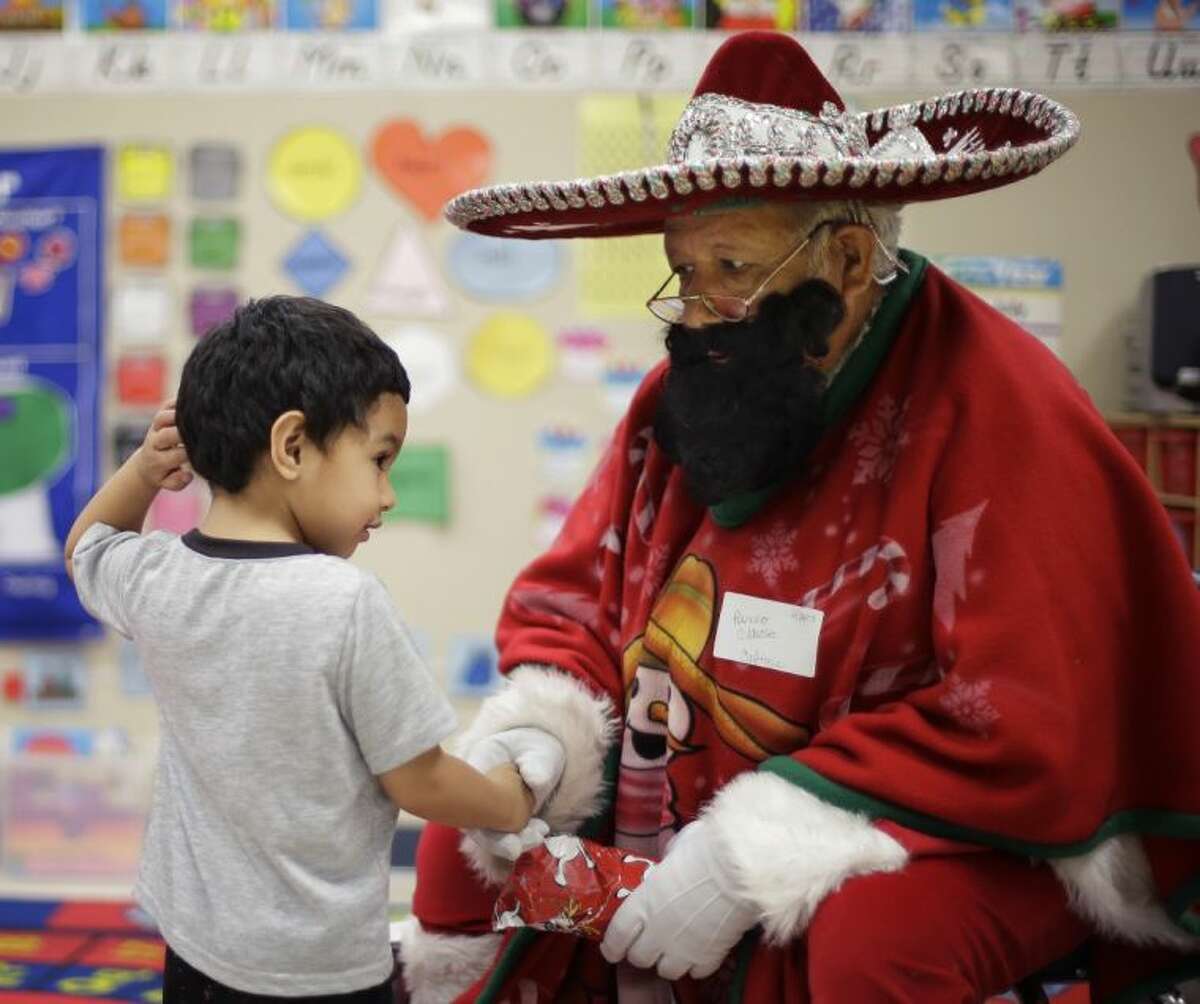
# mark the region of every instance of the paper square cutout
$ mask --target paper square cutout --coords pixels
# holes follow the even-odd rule
[[[203,336],[217,326],[224,323],[232,317],[239,303],[239,297],[236,290],[226,287],[220,288],[196,288],[190,293],[188,309],[191,333],[198,338]]]
[[[383,522],[412,521],[446,525],[449,520],[449,451],[445,445],[405,445],[391,468],[389,479],[397,498],[396,505],[383,516]]]
[[[196,268],[222,270],[232,269],[237,267],[240,236],[240,225],[237,219],[229,217],[213,218],[194,218],[189,225],[188,237],[190,265]]]
[[[163,356],[155,354],[134,354],[122,356],[117,362],[115,373],[118,400],[120,404],[130,406],[156,407],[162,403],[166,397],[167,362]]]
[[[121,343],[160,344],[169,334],[171,323],[171,293],[165,281],[154,279],[140,279],[118,282],[113,287],[111,310],[111,330],[115,339]]]
[[[117,231],[118,255],[121,264],[128,266],[160,268],[166,265],[169,257],[170,237],[170,220],[167,215],[159,213],[126,213],[119,219]]]
[[[120,149],[117,156],[117,189],[120,200],[128,202],[157,202],[165,200],[171,193],[174,167],[171,150],[162,146],[127,145]]]
[[[236,147],[224,144],[200,144],[192,147],[189,153],[189,183],[191,197],[200,200],[223,200],[235,198],[238,194],[241,175],[241,153]]]

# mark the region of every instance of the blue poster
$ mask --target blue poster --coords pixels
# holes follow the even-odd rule
[[[373,30],[379,27],[376,0],[286,0],[286,23],[288,28],[296,30]]]
[[[964,30],[1012,32],[1015,28],[1014,0],[913,0],[912,17],[914,31],[939,31]]]
[[[810,31],[823,31],[902,32],[907,30],[907,11],[901,0],[811,0],[807,5]]]
[[[0,640],[74,640],[98,636],[100,627],[84,612],[63,567],[62,548],[72,522],[98,486],[102,330],[101,287],[103,276],[103,151],[97,147],[0,152]]]
[[[1121,27],[1128,30],[1187,31],[1200,30],[1200,5],[1194,2],[1189,3],[1182,0],[1124,0]]]
[[[167,0],[81,0],[79,9],[82,26],[87,30],[135,31],[166,28],[168,16]]]

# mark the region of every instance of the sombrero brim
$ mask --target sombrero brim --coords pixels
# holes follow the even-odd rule
[[[960,91],[924,101],[877,110],[861,115],[872,148],[900,125],[919,128],[931,148],[949,151],[909,159],[868,155],[834,159],[799,156],[751,156],[673,163],[587,179],[500,185],[468,191],[448,202],[445,217],[457,227],[487,235],[528,239],[619,236],[661,232],[667,217],[696,210],[735,194],[773,201],[843,201],[906,203],[952,198],[996,188],[1036,174],[1068,150],[1079,139],[1079,120],[1068,108],[1044,96],[1023,90],[994,88]],[[972,136],[977,145],[964,153],[961,137]]]

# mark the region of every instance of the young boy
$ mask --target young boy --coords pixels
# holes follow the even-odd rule
[[[106,484],[77,518],[66,543],[67,567],[88,610],[137,644],[160,709],[161,743],[155,793],[135,896],[155,918],[169,947],[164,982],[165,1001],[247,1001],[252,995],[390,1003],[387,900],[390,846],[398,808],[454,826],[519,831],[556,777],[529,777],[532,793],[510,765],[482,774],[439,748],[457,725],[448,701],[437,691],[381,583],[346,560],[396,501],[387,474],[406,436],[409,381],[395,353],[348,311],[311,299],[280,296],[249,303],[197,345],[183,371],[177,404],[158,413],[142,447]],[[214,500],[200,527],[183,536],[138,533],[156,492],[184,488],[194,471],[210,483]]]

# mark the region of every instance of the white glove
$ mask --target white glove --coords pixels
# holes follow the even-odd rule
[[[507,861],[514,861],[527,851],[541,845],[549,831],[549,824],[537,817],[532,817],[520,833],[512,833],[489,829],[479,829],[467,830],[466,833],[474,843],[486,852]]]
[[[732,891],[732,882],[723,863],[714,855],[712,838],[707,821],[697,820],[682,828],[662,862],[648,869],[640,886],[629,896],[613,916],[601,945],[602,954],[611,964],[623,960],[642,968],[656,968],[661,979],[676,980],[687,974],[699,979],[713,974],[746,931],[755,925],[759,919],[752,905]]]
[[[479,771],[486,772],[504,764],[513,763],[534,796],[534,812],[539,811],[557,786],[565,765],[565,752],[559,740],[549,733],[533,727],[522,727],[503,731],[476,741],[466,753],[464,759]],[[549,831],[548,823],[538,818],[532,818],[523,830],[516,834],[486,829],[468,830],[468,835],[477,845],[491,854],[514,862],[523,852],[539,845]]]

